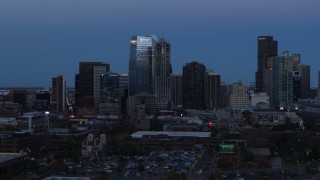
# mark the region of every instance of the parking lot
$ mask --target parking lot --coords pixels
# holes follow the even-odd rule
[[[99,175],[105,175],[111,178],[117,178],[140,179],[151,178],[166,179],[166,173],[170,171],[178,175],[182,173],[188,176],[197,175],[197,177],[202,176],[205,178],[208,174],[203,173],[203,168],[208,167],[208,163],[210,162],[210,159],[204,159],[210,157],[199,151],[194,151],[190,152],[184,151],[153,151],[147,156],[110,156],[102,158],[92,158],[87,161],[83,161],[79,163],[69,163],[67,166],[68,170],[65,175],[72,175],[92,177]]]

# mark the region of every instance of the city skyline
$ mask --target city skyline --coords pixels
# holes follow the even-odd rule
[[[272,35],[278,42],[278,54],[286,50],[295,53],[301,54],[301,63],[311,65],[311,86],[315,87],[317,83],[317,76],[320,65],[317,54],[320,48],[317,44],[320,40],[319,34],[320,24],[317,20],[320,2],[311,0],[307,2],[299,1],[269,1],[262,4],[251,0],[220,2],[205,1],[197,2],[188,1],[180,2],[165,1],[148,3],[144,0],[140,0],[133,2],[126,2],[122,6],[123,1],[111,2],[97,1],[93,2],[77,1],[67,1],[44,2],[37,0],[32,0],[27,3],[22,1],[18,2],[0,2],[0,9],[1,14],[0,19],[1,26],[0,33],[1,40],[0,45],[0,75],[8,79],[0,81],[0,87],[19,87],[50,86],[52,76],[63,75],[67,82],[68,87],[74,87],[74,76],[78,71],[78,63],[82,61],[98,61],[109,63],[111,71],[119,73],[128,73],[130,40],[130,36],[158,34],[158,38],[162,36],[171,43],[171,62],[173,69],[173,73],[182,73],[183,65],[196,60],[221,75],[221,80],[230,83],[240,80],[246,83],[255,82],[255,73],[257,65],[257,36]],[[144,14],[154,14],[148,17]],[[237,64],[231,67],[230,64]]]

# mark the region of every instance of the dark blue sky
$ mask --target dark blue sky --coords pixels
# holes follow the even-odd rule
[[[196,60],[206,65],[208,69],[212,69],[221,75],[223,81],[230,83],[240,80],[246,83],[254,81],[257,67],[257,35],[272,35],[279,43],[279,52],[287,50],[293,53],[300,53],[302,57],[302,63],[311,65],[312,86],[316,86],[317,72],[320,68],[320,59],[318,54],[320,50],[320,21],[319,0],[224,0],[161,0],[157,1],[149,0],[9,0],[0,2],[0,87],[7,86],[51,86],[51,77],[62,74],[67,81],[67,86],[74,86],[74,74],[78,72],[78,61],[101,61],[110,63],[112,72],[127,73],[128,65],[129,41],[132,35],[143,35],[156,34],[161,37],[161,29],[163,29],[164,37],[172,43],[172,63],[174,72],[180,73],[184,64],[191,61]]]

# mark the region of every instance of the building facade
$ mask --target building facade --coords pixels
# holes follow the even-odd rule
[[[265,91],[264,86],[263,88],[264,84],[263,80],[264,78],[264,70],[266,69],[270,69],[271,67],[270,57],[277,56],[278,50],[278,42],[274,40],[272,36],[258,36],[258,61],[257,66],[258,64],[256,75],[256,91],[259,92]]]
[[[246,86],[241,82],[235,82],[237,83],[233,83],[231,87],[231,93],[229,97],[230,99],[230,105],[231,107],[235,107],[250,106],[250,103],[248,90]]]
[[[79,75],[76,76],[75,93],[76,91],[76,105],[77,105],[79,109],[85,109],[94,112],[89,112],[92,113],[96,113],[97,111],[96,107],[100,100],[100,78],[101,74],[104,74],[110,71],[110,67],[109,64],[104,63],[100,62],[80,62],[79,65]]]
[[[185,64],[183,67],[183,108],[186,109],[205,109],[205,97],[204,93],[205,87],[205,77],[206,67],[202,64],[195,61],[193,61],[193,62]]]
[[[144,92],[153,94],[152,72],[153,64],[155,53],[155,48],[156,38],[151,36],[133,36],[130,41],[129,64],[129,96],[133,96],[141,92]]]
[[[205,97],[206,109],[220,108],[220,75],[217,74],[212,71],[208,71],[207,73],[206,71],[205,82]]]
[[[290,56],[289,52],[287,51],[280,56],[277,56],[273,58],[272,63],[272,96],[271,96],[273,106],[274,105],[279,105],[287,103],[293,102],[293,78],[292,74],[294,66],[293,61],[293,56]]]
[[[60,75],[56,77],[53,77],[52,80],[52,110],[55,112],[65,112],[66,110],[66,82],[63,77],[64,76]]]
[[[169,86],[168,79],[171,73],[172,73],[171,62],[171,51],[170,53],[171,48],[171,44],[167,41],[164,40],[166,39],[160,39],[156,44],[155,49],[156,53],[154,66],[153,69],[154,69],[153,73],[153,78],[155,94],[157,98],[157,102],[167,102],[168,100],[168,92]]]
[[[183,78],[182,74],[171,74],[169,78],[169,101],[173,102],[174,106],[175,106],[183,105]]]
[[[304,64],[299,64],[297,68],[299,69],[296,69],[300,72],[301,76],[301,97],[302,99],[306,99],[310,97],[310,65]]]

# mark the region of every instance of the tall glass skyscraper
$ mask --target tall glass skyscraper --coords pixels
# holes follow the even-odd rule
[[[141,92],[144,92],[153,94],[152,71],[153,64],[153,60],[155,55],[155,49],[156,37],[150,36],[132,36],[130,43],[129,66],[129,96],[133,96]]]
[[[171,46],[169,42],[164,39],[160,39],[156,44],[155,54],[156,54],[154,63],[153,68],[153,81],[154,85],[153,89],[157,99],[157,102],[167,102],[168,100],[168,88],[169,90],[168,83],[168,78],[169,78],[172,71],[170,60],[170,52]]]
[[[287,103],[293,102],[293,76],[292,76],[294,60],[294,56],[290,56],[289,52],[286,52],[282,54],[284,55],[273,57],[272,62],[272,104],[275,105],[279,105]]]

